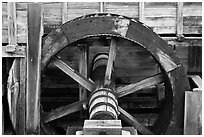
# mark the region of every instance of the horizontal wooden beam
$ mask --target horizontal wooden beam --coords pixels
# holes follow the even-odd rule
[[[8,51],[8,47],[6,46],[2,46],[2,57],[8,57],[6,58],[11,57],[16,58],[21,57],[25,57],[25,53],[26,47],[24,46],[13,46],[12,49],[14,51],[9,50],[11,51]]]

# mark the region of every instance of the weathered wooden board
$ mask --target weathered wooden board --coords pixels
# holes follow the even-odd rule
[[[58,25],[62,24],[62,2],[47,2],[43,3],[43,21],[44,27],[51,25]]]
[[[43,17],[44,21],[43,21],[45,32],[48,33],[54,28],[55,28],[64,22],[75,18],[81,16],[92,13],[98,13],[100,10],[100,2],[71,2],[67,3],[57,2],[43,2]],[[145,2],[144,5],[143,22],[151,27],[156,33],[163,34],[176,34],[177,14],[176,16],[177,10],[177,2]],[[202,2],[184,2],[182,12],[183,10],[183,30],[184,34],[202,34]],[[104,2],[104,12],[107,12],[124,15],[129,17],[139,19],[139,2]],[[27,43],[27,2],[16,2],[17,31],[17,39],[18,43]],[[8,43],[8,33],[7,35],[8,28],[7,7],[7,3],[2,3],[2,43]]]
[[[184,2],[183,7],[183,23],[184,29],[183,27],[184,34],[202,34],[202,2]]]
[[[173,47],[175,48],[176,55],[180,58],[181,61],[184,66],[185,70],[190,73],[201,73],[202,71],[202,39],[186,39],[182,42],[179,42],[175,40],[168,40],[167,43]]]
[[[185,108],[184,125],[184,135],[202,135],[202,91],[197,91],[193,92],[189,91],[186,91],[185,94]]]
[[[7,7],[7,3],[2,3],[2,43],[8,43],[8,14]]]
[[[27,90],[26,97],[26,130],[27,134],[40,134],[40,94],[41,84],[40,86],[41,78],[41,42],[43,33],[42,28],[42,13],[41,6],[43,6],[39,3],[29,3],[28,8],[28,36],[28,43],[29,47],[27,49],[27,77],[26,92]]]
[[[70,20],[80,16],[86,15],[92,13],[98,13],[100,9],[100,5],[99,2],[69,2],[67,8],[68,15],[66,16],[68,16],[68,20]]]
[[[153,28],[153,29],[156,33],[163,34],[169,34],[176,33],[176,9],[177,3],[175,2],[145,2],[144,9],[144,23]]]
[[[16,3],[16,15],[17,31],[17,39],[18,43],[27,43],[27,38],[28,34],[27,36],[28,31],[27,22],[27,11],[28,7],[27,4],[29,3],[23,2],[19,2],[21,3]]]
[[[137,19],[139,18],[139,3],[137,2],[105,2],[104,8],[105,12],[111,13],[118,14],[126,16]]]

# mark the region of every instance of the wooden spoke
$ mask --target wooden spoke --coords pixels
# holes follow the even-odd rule
[[[81,110],[82,108],[83,110],[83,105],[88,103],[88,102],[87,98],[86,100],[81,101],[70,104],[66,106],[64,106],[57,108],[52,111],[47,113],[47,114],[44,115],[42,119],[43,123],[47,123],[49,122],[57,119],[67,115]]]
[[[85,44],[80,44],[78,45],[79,47],[81,52],[79,62],[79,73],[85,77],[86,79],[88,75],[88,46]],[[82,100],[87,98],[87,92],[85,88],[83,86],[79,85],[79,99]]]
[[[118,107],[118,109],[120,113],[119,117],[121,117],[121,119],[122,119],[128,123],[136,129],[142,134],[147,135],[153,135],[153,133],[146,127],[139,123],[136,119],[123,109],[120,107]]]
[[[73,69],[68,65],[58,58],[54,57],[52,61],[53,64],[64,72],[76,81],[82,86],[88,90],[91,91],[93,91],[95,86],[95,82],[94,84],[93,82],[86,78],[78,72],[77,71]]]
[[[115,90],[117,90],[118,97],[122,97],[129,94],[133,93],[144,88],[154,85],[161,83],[165,80],[164,79],[161,73],[159,74],[158,74],[154,76],[148,78],[136,83],[128,85],[123,87],[119,87]]]
[[[115,59],[116,55],[116,42],[113,38],[111,41],[109,53],[108,61],[106,69],[105,78],[105,85],[109,84],[110,78],[111,80],[111,75],[113,67],[113,63]]]

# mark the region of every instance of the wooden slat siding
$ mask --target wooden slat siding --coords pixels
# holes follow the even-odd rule
[[[202,34],[202,2],[184,2],[183,5],[183,22],[184,30],[184,34]]]
[[[117,14],[126,16],[137,19],[139,18],[139,2],[105,2],[105,12]]]
[[[181,38],[183,34],[183,3],[182,2],[178,2],[177,5],[177,18],[176,29],[176,33],[178,38]]]
[[[166,42],[170,45],[175,46],[175,50],[176,54],[180,59],[184,67],[187,72],[193,72],[198,73],[202,72],[202,60],[201,55],[202,43],[202,39],[186,39],[182,42],[179,42],[175,40],[169,40]]]
[[[68,5],[68,20],[70,20],[80,16],[86,15],[92,13],[98,13],[99,11],[99,6],[100,6],[99,2],[69,2]]]
[[[16,4],[16,8],[17,24],[17,42],[20,43],[27,43],[27,36],[28,32],[27,27],[27,8],[28,10],[27,3],[25,2],[17,2]]]
[[[152,28],[156,33],[163,34],[169,34],[176,33],[176,2],[145,2],[145,8],[144,12],[145,18],[145,23]]]
[[[144,2],[139,2],[139,21],[143,22],[144,23],[145,23],[144,10]]]
[[[28,8],[28,38],[27,55],[27,84],[26,105],[26,130],[27,134],[39,134],[40,132],[40,92],[41,84],[40,86],[41,78],[41,41],[43,33],[42,24],[42,12],[41,7],[42,9],[42,4],[40,3],[29,3]]]
[[[62,24],[66,22],[67,20],[68,22],[67,16],[68,12],[67,14],[67,9],[68,3],[67,2],[63,2],[62,5]]]
[[[44,2],[42,6],[43,12],[43,24],[45,32],[46,33],[50,33],[52,29],[53,29],[62,24],[62,2]],[[48,32],[45,31],[48,29]]]
[[[185,94],[185,108],[184,125],[184,135],[201,135],[202,133],[202,91],[190,92],[192,91],[186,91]]]
[[[8,14],[7,7],[7,3],[2,3],[2,43],[8,43]]]
[[[176,23],[173,21],[176,21],[176,3],[163,3],[145,2],[145,17],[148,20],[147,25],[149,25],[158,33],[163,34],[176,33]],[[202,2],[184,2],[183,15],[183,24],[184,34],[202,34]],[[18,43],[26,43],[27,31],[27,19],[26,17],[27,3],[23,2],[17,2],[16,6],[17,10],[17,37]],[[46,28],[56,28],[62,21],[62,12],[61,14],[62,8],[61,3],[43,3],[47,9],[45,14],[44,12],[46,22],[44,23]],[[67,7],[68,9],[67,19],[69,20],[82,15],[91,13],[95,12],[99,12],[99,8],[100,4],[99,2],[93,3],[77,3],[69,2],[70,6]],[[129,4],[129,2],[125,3],[117,4],[119,2],[116,2],[115,6],[107,2],[105,8],[105,12],[109,11],[113,13],[117,13],[129,16],[134,18],[138,18],[139,14],[139,3],[137,3],[135,7],[134,4]],[[8,43],[8,31],[7,27],[8,23],[7,16],[7,3],[2,3],[2,43]],[[56,8],[57,9],[53,9],[53,7]],[[48,12],[51,10],[53,12]],[[171,24],[166,24],[169,23]]]
[[[188,53],[189,51],[188,60],[188,72],[202,72],[202,46],[194,45],[192,45],[188,47]]]

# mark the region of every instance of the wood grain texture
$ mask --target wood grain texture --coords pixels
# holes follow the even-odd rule
[[[202,133],[202,90],[194,92],[188,91],[185,92],[185,108],[184,125],[184,135],[201,135]]]
[[[42,28],[42,16],[41,3],[29,3],[28,8],[28,39],[27,56],[27,84],[26,105],[26,130],[27,134],[40,134],[40,94],[41,84],[40,86],[41,78],[41,41],[43,33]]]
[[[19,61],[20,73],[19,71],[20,76],[19,81],[19,92],[20,90],[18,98],[17,111],[18,109],[16,116],[17,114],[17,119],[18,119],[16,124],[17,126],[16,134],[21,135],[25,135],[26,133],[26,101],[25,103],[26,97],[26,59],[24,58],[20,58]]]
[[[178,37],[181,37],[183,33],[183,3],[182,2],[178,2],[177,5],[177,19],[176,28],[176,32]]]
[[[2,3],[2,43],[8,43],[8,16],[7,3]]]
[[[87,14],[99,12],[99,6],[100,6],[99,2],[71,2],[69,3],[68,4],[68,20],[70,20],[80,16],[87,15]]]
[[[95,87],[94,88],[95,83],[89,80],[84,76],[75,70],[73,69],[68,65],[59,59],[58,58],[54,58],[52,61],[53,64],[61,70],[68,75],[73,79],[76,81],[82,86],[91,92],[93,91]]]
[[[152,28],[155,32],[160,34],[167,33],[176,33],[176,3],[174,2],[145,2],[144,17],[145,15],[145,23]]]
[[[163,78],[162,74],[158,74],[160,75],[153,76],[149,78],[147,78],[137,83],[132,84],[122,87],[118,87],[117,90],[118,97],[122,97],[129,94],[136,92],[139,90],[144,89],[142,88],[147,88],[154,85],[161,83],[164,81]]]
[[[119,108],[119,112],[121,113],[120,116],[121,118],[132,126],[140,132],[141,134],[146,135],[153,135],[153,133],[147,128],[143,125],[140,124],[142,123],[140,123],[132,116],[120,107]]]
[[[116,41],[113,39],[112,38],[110,45],[109,53],[107,65],[105,75],[105,85],[109,85],[111,80],[112,71],[114,67],[114,63],[117,53],[116,52],[117,50],[116,45]]]
[[[17,39],[18,43],[27,43],[28,31],[27,17],[28,3],[24,2],[17,2],[16,4],[16,8],[17,24]]]
[[[17,39],[16,37],[17,33],[16,29],[17,31],[16,20],[16,3],[12,2],[9,2],[7,6],[8,6],[8,42],[10,45],[14,45],[17,44]]]
[[[57,108],[52,111],[48,112],[45,114],[44,115],[42,119],[43,123],[47,123],[49,122],[57,119],[70,114],[81,110],[82,109],[84,108],[81,106],[88,103],[88,100],[83,100],[81,101],[70,104],[66,106],[64,106]]]
[[[89,53],[89,48],[86,44],[84,45],[78,45],[80,48],[81,53],[79,61],[79,73],[83,75],[85,78],[88,78],[88,72],[89,66],[88,67],[89,62],[88,64],[89,59],[88,61],[89,55],[88,57]],[[83,88],[79,83],[79,100],[83,100],[87,98],[87,92],[85,88]]]
[[[49,29],[57,28],[62,22],[67,21],[86,14],[95,13],[100,11],[100,2],[70,2],[65,6],[61,6],[64,4],[61,2],[44,2],[43,5],[44,13],[43,11],[44,27],[46,28],[45,33]],[[177,27],[176,21],[178,8],[176,2],[144,2],[144,17],[145,24],[149,25],[156,33],[163,34],[176,34]],[[184,34],[202,34],[202,4],[199,2],[183,2],[183,26]],[[104,12],[109,12],[119,14],[138,19],[140,14],[139,9],[139,2],[104,2]],[[27,41],[27,10],[27,2],[16,2],[17,35],[17,39],[18,43],[26,43]],[[8,43],[8,34],[5,32],[8,31],[7,22],[8,21],[7,16],[8,15],[6,7],[8,3],[2,3],[2,29],[3,33],[2,38],[3,43]],[[63,12],[63,8],[67,8],[67,13]]]
[[[17,117],[17,112],[18,112],[17,108],[17,104],[19,92],[19,70],[20,72],[19,63],[19,59],[15,59],[12,65],[10,71],[9,69],[9,74],[7,82],[7,94],[9,110],[9,114],[14,130],[18,129],[18,127],[16,126],[17,120],[18,122]]]
[[[184,30],[184,34],[202,34],[202,11],[201,13],[202,9],[202,3],[200,2],[184,2],[183,5],[183,22]]]
[[[26,55],[25,50],[26,52],[25,46],[18,46],[16,47],[14,52],[7,52],[6,50],[6,46],[2,46],[2,57],[25,57],[25,53]]]
[[[138,20],[139,16],[139,3],[137,2],[105,2],[105,12],[111,13],[118,14],[126,16],[133,18],[137,18]]]

